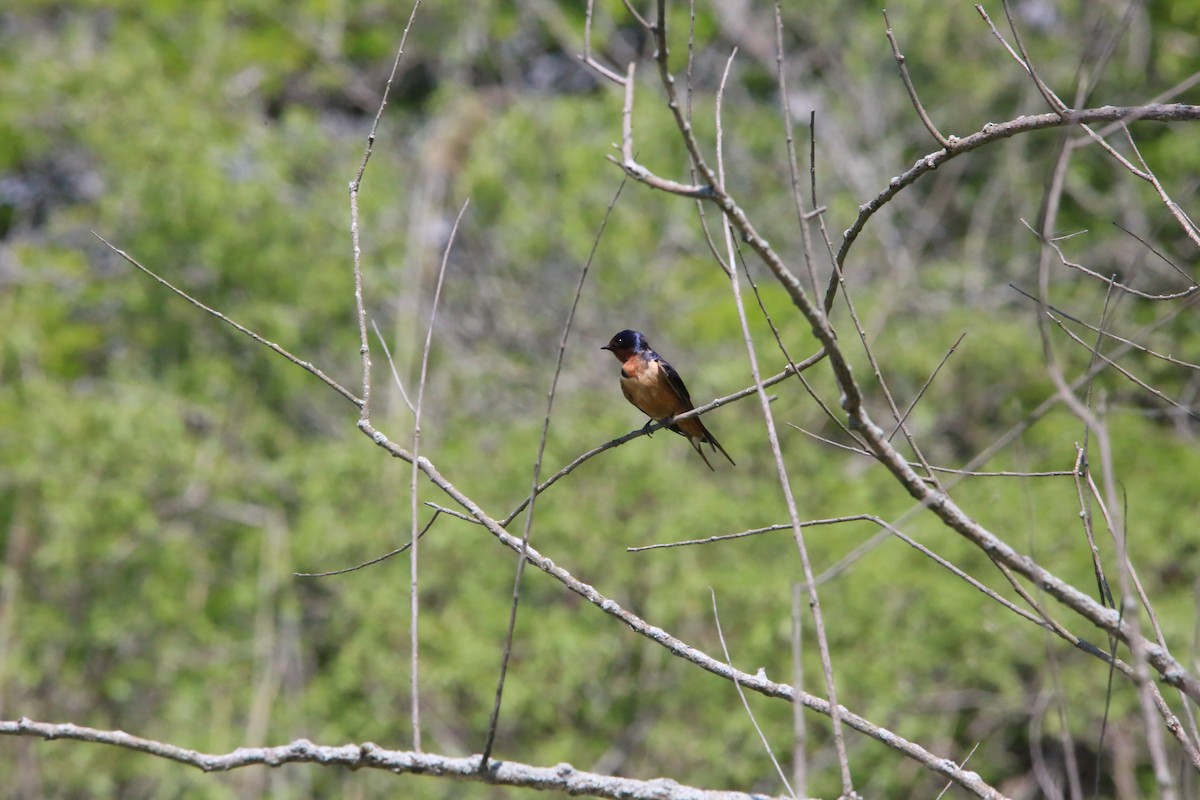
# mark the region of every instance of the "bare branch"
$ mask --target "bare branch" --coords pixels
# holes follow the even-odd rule
[[[518,554],[524,549],[529,563],[554,578],[568,589],[641,635],[665,648],[671,653],[723,678],[739,682],[744,687],[764,695],[802,703],[810,709],[829,716],[832,710],[827,700],[794,689],[787,685],[769,680],[762,670],[753,675],[733,668],[647,622],[577,578],[532,547],[523,548],[522,541],[509,533],[472,500],[446,479],[426,457],[420,457],[418,464],[430,480],[463,508],[506,547]],[[837,713],[846,725],[885,744],[892,749],[944,776],[979,797],[1000,800],[1003,796],[974,773],[959,769],[949,760],[935,756],[916,743],[910,742],[839,706]],[[368,421],[360,421],[358,428],[377,445],[396,458],[412,461],[412,455],[389,439]]]
[[[1001,123],[987,123],[980,131],[956,140],[952,148],[936,151],[923,157],[902,174],[891,179],[887,188],[859,208],[858,216],[846,231],[837,255],[837,263],[844,263],[847,254],[869,219],[900,192],[925,174],[936,169],[955,157],[1001,139],[1036,130],[1042,130],[1070,125],[1124,121],[1138,121],[1178,122],[1200,120],[1200,106],[1184,104],[1163,104],[1153,103],[1142,106],[1122,107],[1109,106],[1068,112],[1062,115],[1053,113],[1020,117]]]
[[[241,748],[226,754],[208,754],[118,731],[102,730],[69,724],[52,724],[22,718],[14,721],[0,721],[0,734],[39,738],[49,741],[61,739],[105,744],[170,760],[208,772],[222,772],[249,766],[279,767],[288,764],[306,763],[341,766],[350,769],[375,769],[397,774],[428,775],[502,786],[513,786],[615,800],[771,800],[760,794],[707,790],[681,785],[669,779],[639,780],[584,772],[564,763],[551,767],[536,767],[509,760],[489,763],[487,770],[480,770],[480,755],[457,758],[419,752],[388,750],[372,743],[324,746],[302,739],[276,747]]]

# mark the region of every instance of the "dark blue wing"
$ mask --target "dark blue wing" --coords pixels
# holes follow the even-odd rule
[[[676,393],[686,404],[686,411],[694,407],[687,388],[677,370],[668,362],[655,352],[654,357],[658,362],[663,372],[666,376],[671,387]]]

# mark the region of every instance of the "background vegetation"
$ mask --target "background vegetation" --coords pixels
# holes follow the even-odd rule
[[[212,753],[297,739],[410,747],[407,559],[320,581],[291,574],[351,566],[408,540],[408,474],[356,431],[357,410],[303,372],[170,295],[91,237],[95,231],[204,301],[352,386],[359,382],[347,196],[410,7],[364,0],[67,3],[14,0],[0,18],[0,715],[119,729]],[[457,210],[471,200],[451,256],[431,359],[422,452],[491,513],[503,517],[527,492],[553,359],[579,271],[623,174],[603,158],[620,138],[620,94],[579,63],[585,12],[579,3],[436,2],[420,9],[360,198],[368,309],[412,388],[437,267]],[[877,530],[866,523],[812,529],[808,542],[819,569],[846,567],[821,587],[843,705],[972,768],[1012,796],[1031,796],[1065,774],[1066,731],[1083,775],[1100,774],[1101,796],[1135,796],[1152,785],[1133,688],[1118,681],[1106,707],[1107,668],[1010,615],[894,539],[845,564]],[[925,177],[873,220],[852,255],[853,296],[893,392],[906,405],[960,334],[967,336],[910,420],[935,464],[962,465],[1051,395],[1032,305],[1007,285],[1033,290],[1039,243],[1020,220],[1035,221],[1063,131],[1045,131],[981,150]],[[735,664],[791,681],[791,595],[800,567],[788,532],[700,547],[627,554],[625,547],[726,533],[787,520],[754,399],[706,417],[739,466],[710,473],[676,436],[643,437],[589,462],[538,501],[533,544],[578,576],[687,642],[719,654],[708,589],[714,589]],[[732,687],[621,628],[538,573],[528,574],[496,756],[711,787],[783,793]],[[549,470],[644,422],[618,393],[615,361],[597,348],[620,328],[638,328],[683,371],[697,401],[730,393],[751,383],[726,279],[710,258],[689,202],[627,185],[602,238],[569,346],[546,451]],[[816,111],[816,171],[834,245],[860,205],[935,146],[915,117],[886,44],[879,3],[790,3],[783,9],[792,107],[800,127]],[[507,616],[514,560],[477,526],[443,516],[422,542],[422,684],[426,750],[461,756],[481,750]],[[1177,655],[1194,657],[1200,542],[1194,523],[1200,477],[1195,421],[1108,372],[1095,386],[1113,435],[1134,560]],[[515,797],[523,791],[306,766],[211,775],[106,747],[0,739],[0,767],[16,797]],[[1076,3],[1014,3],[1027,45],[1044,78],[1070,100],[1081,72],[1095,85],[1079,105],[1143,103],[1200,70],[1200,10],[1192,0]],[[741,48],[724,101],[730,184],[783,254],[800,263],[775,75],[773,8],[721,1],[695,10],[695,115],[702,140],[711,145],[713,91],[732,46]],[[968,3],[913,1],[889,10],[922,99],[943,132],[962,135],[1046,106]],[[1117,226],[1134,231],[1195,276],[1196,253],[1152,194],[1092,148],[1072,160],[1059,226],[1070,258],[1153,292],[1176,290],[1187,282]],[[1072,479],[968,479],[953,494],[1011,542],[1086,591],[1094,584]],[[904,513],[911,501],[872,463],[785,427],[782,442],[804,518]],[[989,470],[1070,470],[1083,429],[1072,415],[1056,409],[986,465]],[[1194,207],[1200,156],[1195,125],[1141,125],[1137,142],[1179,204]],[[875,743],[848,737],[858,790],[871,797],[932,797],[942,781]],[[637,99],[639,161],[684,177],[687,165],[646,60]],[[597,9],[593,47],[613,66],[653,51],[619,3]],[[903,529],[993,587],[1005,584],[980,552],[918,515]],[[1053,276],[1055,304],[1098,322],[1106,287],[1061,268]],[[836,797],[839,785],[826,719],[810,715],[810,793]],[[1156,350],[1199,361],[1196,312],[1186,310],[1143,340]],[[812,352],[810,332],[765,274],[755,277],[794,357]],[[412,422],[376,347],[376,423],[401,439]],[[1164,393],[1196,408],[1198,373],[1145,359],[1134,367]],[[839,434],[807,394],[778,389],[776,419],[828,436]],[[751,697],[779,757],[791,756],[791,708]],[[1109,311],[1124,336],[1165,313],[1161,305],[1124,296]],[[769,372],[784,366],[761,317],[753,330]],[[1057,340],[1071,376],[1086,368],[1089,353]],[[814,646],[805,645],[806,688],[820,692]],[[832,381],[820,366],[811,379],[828,397]],[[675,32],[690,24],[683,6],[671,12]],[[854,336],[840,306],[833,323]],[[1200,103],[1195,87],[1172,98]]]

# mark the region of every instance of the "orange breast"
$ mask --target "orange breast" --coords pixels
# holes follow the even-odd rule
[[[673,390],[657,361],[643,359],[635,356],[627,361],[623,369],[620,382],[623,393],[632,404],[652,419],[659,420],[684,412],[690,408]]]

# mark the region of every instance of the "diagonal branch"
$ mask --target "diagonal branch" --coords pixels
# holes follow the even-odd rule
[[[768,679],[763,669],[752,675],[734,668],[675,637],[624,608],[531,547],[524,547],[521,539],[510,534],[493,518],[443,476],[428,458],[420,457],[418,465],[431,481],[462,507],[504,545],[515,553],[523,553],[530,564],[554,578],[568,589],[626,625],[636,633],[655,642],[673,654],[707,671],[765,696],[785,699],[830,717],[832,710],[828,701]],[[974,773],[958,768],[952,761],[937,756],[922,747],[839,706],[838,712],[844,724],[882,743],[931,770],[952,780],[958,785],[979,797],[1000,800],[1003,796]],[[410,462],[414,457],[364,419],[357,425],[374,443],[396,458]]]

